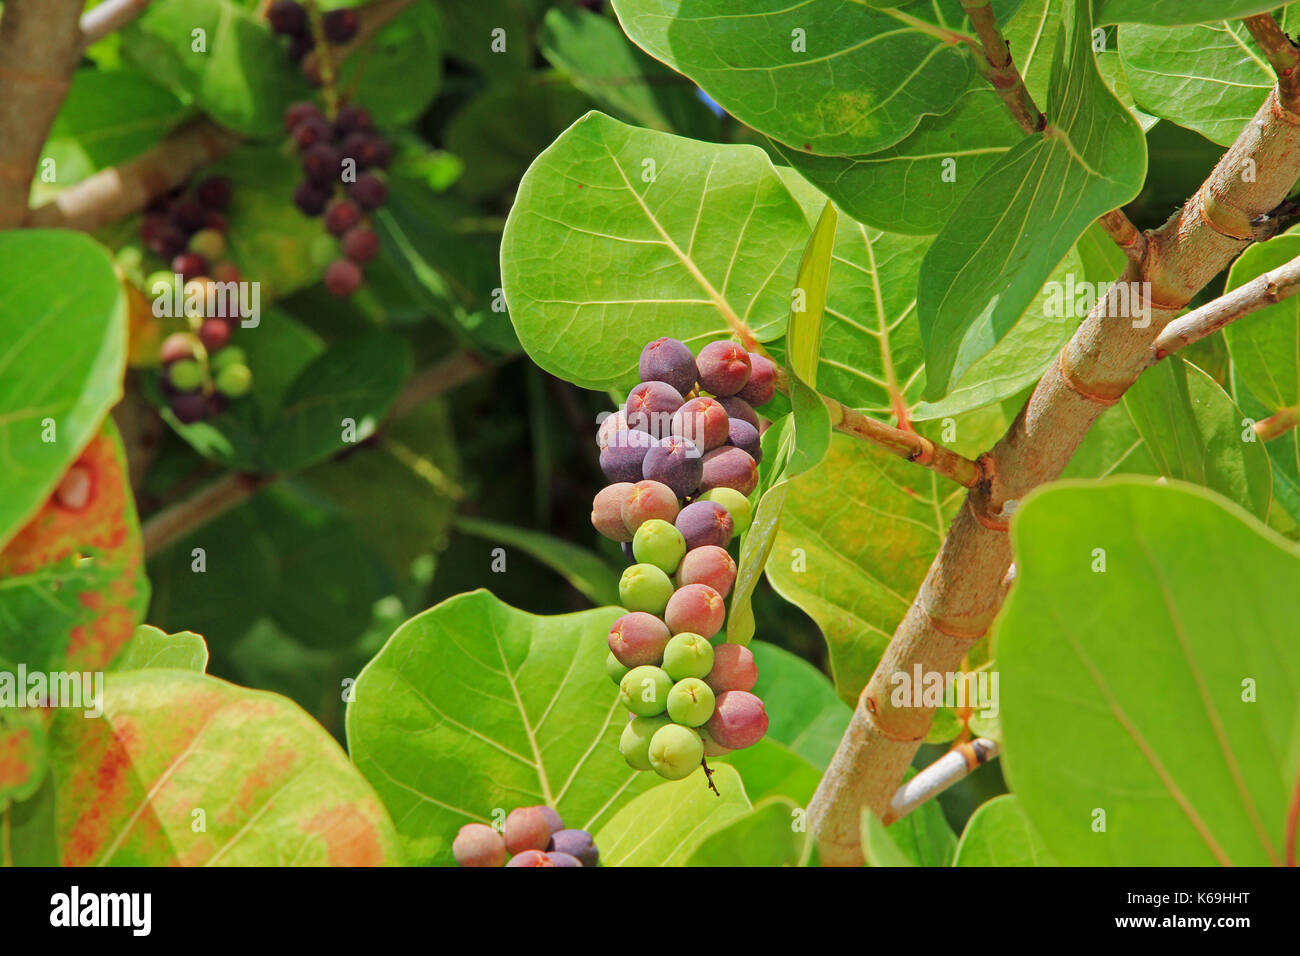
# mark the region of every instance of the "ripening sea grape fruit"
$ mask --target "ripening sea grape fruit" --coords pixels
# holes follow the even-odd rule
[[[591,522],[598,532],[607,538],[617,542],[631,541],[634,533],[628,527],[623,517],[624,501],[634,488],[630,482],[616,482],[601,489],[594,498],[591,516]]]
[[[544,851],[530,849],[515,855],[506,863],[506,867],[543,867],[553,865]]]
[[[663,613],[674,590],[673,582],[663,570],[651,564],[635,564],[624,570],[619,586],[619,592],[622,605],[632,611],[648,612],[653,615],[659,615]]]
[[[698,397],[681,404],[671,416],[670,434],[689,439],[696,448],[706,451],[719,447],[726,443],[729,433],[729,422],[727,412],[717,399],[709,397]]]
[[[702,584],[710,586],[724,598],[729,594],[734,583],[737,569],[734,561],[724,547],[715,545],[707,545],[689,550],[677,570],[677,582],[679,586],[694,584]]]
[[[638,562],[650,563],[668,574],[674,573],[686,551],[686,542],[684,537],[674,525],[661,519],[651,519],[638,527],[633,538],[633,552]]]
[[[665,337],[650,342],[642,350],[638,365],[639,376],[642,381],[657,381],[666,383],[674,387],[680,395],[685,395],[695,387],[698,375],[695,359],[689,348],[681,341]]]
[[[747,383],[751,372],[750,356],[742,347],[732,342],[719,341],[711,343],[702,349],[696,361],[699,374],[699,383],[702,388],[716,396],[731,396],[741,391]]]
[[[675,526],[682,535],[686,543],[687,552],[708,546],[726,547],[733,536],[734,524],[731,516],[723,506],[711,501],[696,501],[682,509],[675,522]]]
[[[672,679],[679,682],[687,678],[704,678],[712,670],[715,654],[715,650],[709,642],[698,634],[684,632],[672,637],[664,649],[662,666]]]
[[[504,829],[504,843],[506,850],[512,854],[518,854],[530,849],[543,851],[547,850],[550,844],[552,831],[550,821],[539,807],[522,807],[514,810],[507,816]]]
[[[649,757],[649,750],[651,739],[657,731],[671,723],[667,716],[634,716],[625,726],[620,738],[619,751],[631,768],[642,771],[649,771],[653,769]]]
[[[761,462],[762,458],[761,437],[756,427],[740,419],[732,419],[729,423],[729,434],[726,444],[740,449],[750,455],[756,464]]]
[[[580,862],[583,867],[594,867],[598,865],[599,859],[599,852],[591,834],[584,830],[578,829],[561,829],[553,834],[553,853],[560,853],[567,854]]]
[[[726,487],[734,489],[745,495],[751,494],[758,484],[758,475],[756,462],[749,454],[739,448],[731,446],[725,446],[706,453],[702,460],[702,473],[700,488],[706,492],[719,487]]]
[[[673,722],[657,730],[649,744],[649,762],[656,773],[670,780],[679,780],[688,776],[698,768],[703,758],[703,744],[699,734],[690,728]]]
[[[579,859],[572,855],[561,851],[551,851],[545,854],[551,866],[560,867],[582,867],[583,863]]]
[[[705,727],[696,728],[702,740],[704,753],[704,757],[723,756],[731,752],[731,748],[725,747],[720,744],[710,736],[705,725]]]
[[[629,393],[624,412],[629,427],[649,433],[657,438],[665,437],[670,431],[669,426],[675,419],[674,415],[683,405],[683,398],[677,390],[667,383],[652,381],[639,384]]]
[[[756,662],[750,649],[741,645],[727,643],[714,649],[713,666],[704,679],[716,695],[730,690],[749,691],[756,685],[758,675]]]
[[[565,828],[563,820],[557,811],[552,807],[545,805],[538,805],[536,808],[546,820],[553,834]]]
[[[648,664],[658,664],[662,659],[664,649],[672,636],[666,624],[654,614],[640,611],[633,611],[618,618],[613,624],[608,634],[608,644],[610,651],[618,661],[626,667],[634,668]]]
[[[692,728],[703,725],[713,714],[715,703],[715,695],[705,682],[695,677],[687,677],[676,682],[669,692],[667,700],[667,712],[672,721]]]
[[[750,377],[736,396],[752,407],[764,405],[774,397],[776,386],[776,365],[765,356],[750,352],[749,356],[751,367]]]
[[[620,511],[623,524],[632,533],[644,523],[656,519],[674,523],[680,511],[680,505],[677,497],[672,490],[662,483],[643,479],[626,490],[621,501]],[[598,499],[603,492],[597,494]]]
[[[753,508],[747,496],[732,488],[726,487],[721,487],[708,490],[700,495],[698,500],[715,502],[725,508],[732,517],[735,535],[741,534],[749,528],[753,515]]]
[[[643,463],[648,453],[656,444],[656,440],[647,432],[626,428],[611,435],[607,444],[600,452],[600,466],[607,479],[612,482],[624,482],[635,483],[645,477],[654,477],[643,473]]]
[[[703,456],[695,444],[688,439],[673,434],[657,441],[647,436],[653,443],[646,451],[642,459],[641,477],[665,484],[680,498],[691,497],[699,489],[703,475]],[[606,476],[614,480],[607,469]],[[638,432],[632,432],[628,434],[645,434]]]
[[[754,408],[741,398],[737,396],[727,396],[716,399],[733,423],[738,420],[751,426],[757,434],[760,424],[758,416]]]
[[[711,737],[720,744],[731,749],[742,749],[753,745],[765,735],[768,725],[768,718],[761,700],[751,693],[739,690],[728,690],[717,695],[713,714],[707,722],[707,730]]]
[[[608,414],[601,422],[597,432],[597,446],[601,451],[608,445],[612,437],[619,431],[628,430],[628,426],[625,413],[623,410]]]
[[[642,665],[631,669],[621,682],[619,697],[620,703],[637,716],[653,716],[663,713],[667,706],[667,697],[673,683],[668,674],[658,666]]]
[[[717,591],[705,584],[691,584],[680,588],[672,595],[665,610],[664,621],[673,635],[685,632],[698,634],[707,638],[716,634],[721,630],[725,617],[725,601]]]
[[[461,827],[452,845],[453,857],[459,865],[465,867],[497,867],[505,865],[510,855],[503,838],[498,832],[488,825],[476,823],[470,823]]]

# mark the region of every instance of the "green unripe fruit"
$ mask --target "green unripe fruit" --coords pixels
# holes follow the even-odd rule
[[[656,717],[635,717],[626,725],[620,739],[619,749],[621,754],[632,768],[641,771],[653,770],[649,755],[650,741],[656,732],[671,723],[665,715]]]
[[[146,295],[156,297],[161,295],[172,296],[177,283],[176,274],[168,270],[158,270],[146,277],[143,288]]]
[[[667,700],[668,715],[675,722],[691,727],[697,727],[707,722],[714,712],[715,698],[713,691],[701,679],[692,677],[677,682],[669,692]]]
[[[172,363],[169,367],[167,373],[170,383],[177,389],[181,391],[188,391],[198,388],[203,382],[204,376],[202,364],[193,359],[181,359]]]
[[[605,665],[606,673],[615,684],[620,684],[624,676],[628,673],[629,669],[619,662],[612,652],[607,655]]]
[[[677,568],[686,552],[686,543],[684,537],[673,524],[661,519],[652,519],[645,522],[636,530],[633,540],[633,554],[638,562],[651,564],[668,574],[672,574]]]
[[[242,348],[228,345],[210,356],[210,364],[214,371],[218,371],[230,365],[247,365],[247,356]]]
[[[194,233],[189,242],[189,250],[201,256],[209,263],[213,263],[223,259],[226,253],[226,240],[220,231],[212,228],[205,228]]]
[[[250,390],[252,383],[251,373],[246,365],[238,364],[231,364],[219,370],[216,376],[215,383],[217,390],[229,398],[237,398],[242,396]]]
[[[661,616],[675,589],[672,581],[664,571],[653,564],[643,563],[630,566],[624,571],[619,584],[620,599],[624,607],[632,611],[640,611]]]
[[[641,665],[630,670],[620,681],[619,702],[637,716],[655,716],[663,713],[667,707],[667,699],[673,683],[667,673],[658,667],[650,665]]]
[[[708,641],[698,634],[684,632],[673,637],[668,643],[664,651],[663,668],[675,681],[681,681],[687,678],[705,678],[712,668],[715,654],[714,649]]]
[[[655,732],[650,742],[648,755],[651,766],[658,775],[671,780],[679,780],[688,776],[700,767],[703,756],[703,744],[699,734],[695,730],[676,724],[670,723]]]
[[[733,522],[733,538],[743,533],[751,524],[753,515],[752,506],[748,498],[735,489],[727,487],[717,487],[710,490],[699,496],[699,500],[711,501],[721,506],[731,515]]]

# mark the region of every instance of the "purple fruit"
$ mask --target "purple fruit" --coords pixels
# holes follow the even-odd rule
[[[597,436],[597,448],[603,450],[607,445],[611,437],[619,431],[628,429],[625,413],[622,409],[615,412],[606,414],[604,418],[599,421]]]
[[[339,108],[335,122],[335,126],[339,133],[345,134],[361,130],[368,130],[373,128],[373,119],[371,113],[365,107],[355,104],[348,104]]]
[[[674,524],[685,539],[688,554],[694,549],[712,545],[723,549],[731,541],[734,529],[733,519],[726,509],[711,501],[697,501],[688,505],[680,511]]]
[[[776,377],[776,367],[772,361],[763,355],[751,352],[749,356],[751,365],[751,373],[744,387],[737,393],[737,397],[754,407],[762,406],[772,399],[775,393]]]
[[[267,18],[273,31],[277,33],[290,35],[304,33],[308,27],[306,10],[295,0],[275,0],[267,10]]]
[[[677,436],[670,436],[661,440],[648,449],[643,458],[641,477],[667,485],[680,498],[690,497],[699,489],[703,474],[703,460],[698,449],[690,440]],[[628,434],[644,434],[636,431]]]
[[[754,695],[745,691],[731,690],[717,695],[714,712],[706,725],[707,732],[714,741],[723,746],[734,750],[752,746],[764,736],[768,727],[768,719],[762,701]]]
[[[630,612],[617,619],[611,627],[607,639],[609,650],[621,664],[629,668],[645,665],[657,665],[662,659],[664,649],[671,638],[667,625],[657,617],[646,612]]]
[[[359,15],[355,9],[344,8],[329,11],[324,15],[322,23],[323,31],[329,42],[338,44],[348,42],[356,36],[359,26]]]
[[[484,824],[470,823],[461,827],[452,845],[453,856],[458,864],[463,867],[499,867],[506,863],[509,855],[502,837],[496,830]]]
[[[626,482],[618,482],[602,488],[594,498],[591,515],[592,524],[602,536],[618,542],[631,542],[634,532],[629,530],[622,516],[624,501],[635,486]]]
[[[600,454],[600,467],[609,481],[634,483],[649,475],[643,474],[643,463],[654,448],[656,441],[648,432],[631,429],[615,432]]]
[[[671,434],[686,438],[706,452],[721,446],[727,441],[729,417],[718,400],[710,397],[699,397],[684,403],[671,418]]]
[[[695,360],[689,348],[679,340],[663,337],[649,343],[643,348],[639,361],[639,376],[643,382],[655,381],[667,383],[684,396],[695,386],[698,376]]]
[[[726,444],[740,449],[750,455],[756,464],[762,461],[761,439],[757,428],[740,419],[732,418],[729,423],[729,436]]]
[[[351,184],[348,191],[351,198],[364,209],[373,210],[382,206],[387,199],[388,191],[386,183],[377,175],[367,172],[358,176],[355,182]]]
[[[330,194],[327,189],[316,183],[308,181],[303,181],[296,187],[293,196],[295,204],[305,215],[314,217],[322,213],[330,198]]]
[[[538,850],[527,850],[514,856],[506,863],[506,867],[543,867],[556,865],[550,861],[546,852]]]
[[[704,679],[715,694],[720,695],[727,691],[750,691],[755,686],[758,676],[757,666],[753,654],[750,649],[741,645],[728,643],[720,645],[715,649],[713,667]]]
[[[582,868],[583,864],[579,859],[572,855],[564,852],[556,851],[552,851],[545,854],[551,866],[558,867]]]
[[[759,426],[759,419],[757,414],[749,404],[737,396],[727,396],[717,399],[724,409],[730,419],[740,419],[751,425],[757,433]]]
[[[178,420],[185,424],[190,424],[204,419],[208,414],[208,403],[202,392],[196,391],[178,393],[171,399],[170,406],[173,413]]]
[[[699,371],[699,383],[702,388],[716,396],[726,396],[735,395],[747,384],[751,371],[749,354],[734,342],[719,341],[711,343],[702,349],[697,359],[697,367]]]
[[[554,808],[544,805],[540,805],[535,808],[546,818],[551,829],[552,835],[564,829],[564,824],[562,819],[558,813]],[[555,848],[552,841],[552,849]]]
[[[633,546],[631,541],[624,541],[620,546],[623,554],[629,565],[637,563],[634,553]]]
[[[629,427],[646,432],[658,439],[670,434],[670,427],[675,418],[674,413],[683,407],[683,398],[675,388],[663,382],[653,381],[639,384],[629,394],[625,408],[625,414]]]
[[[303,170],[309,180],[323,186],[329,186],[340,176],[341,158],[339,151],[327,143],[318,142],[303,151],[301,162]]]
[[[598,865],[599,859],[599,853],[591,834],[584,830],[576,829],[561,829],[553,835],[554,851],[564,853],[578,859],[584,867],[594,867]]]
[[[753,492],[758,482],[757,466],[754,458],[740,448],[728,445],[706,453],[702,460],[702,473],[700,487],[701,491],[708,491],[715,488],[724,487],[732,488],[747,496]]]

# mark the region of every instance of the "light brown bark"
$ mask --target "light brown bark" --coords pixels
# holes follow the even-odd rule
[[[934,716],[930,709],[894,707],[889,700],[890,677],[897,671],[956,672],[966,651],[988,630],[1005,596],[1005,576],[1012,557],[1006,529],[1016,504],[1032,489],[1059,476],[1090,426],[1106,408],[1118,401],[1148,363],[1149,350],[1157,334],[1193,295],[1255,239],[1252,221],[1276,208],[1300,175],[1300,116],[1282,105],[1276,88],[1194,197],[1160,229],[1149,234],[1142,262],[1130,264],[1119,281],[1149,283],[1145,300],[1150,306],[1150,323],[1134,322],[1134,308],[1123,308],[1117,286],[1097,304],[1041,380],[1007,433],[983,459],[985,479],[972,490],[875,672],[863,690],[849,726],[809,807],[808,817],[825,865],[853,865],[862,863],[858,820],[863,806],[883,815]]]

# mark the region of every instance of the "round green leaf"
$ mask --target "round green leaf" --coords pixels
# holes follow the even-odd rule
[[[958,843],[952,865],[959,867],[1021,867],[1056,866],[1055,861],[1025,815],[1016,796],[1012,794],[1004,794],[981,805],[969,819]]]

